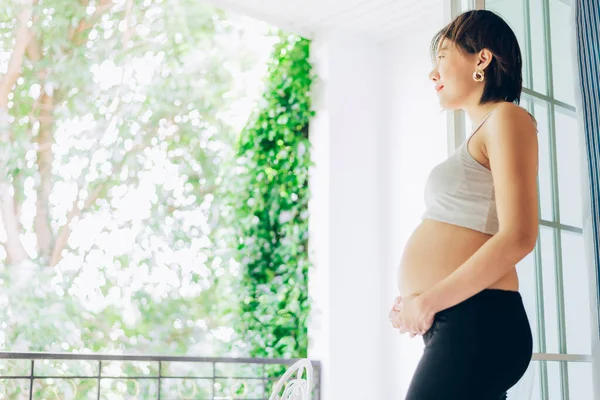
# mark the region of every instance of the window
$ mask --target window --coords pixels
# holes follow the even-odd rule
[[[520,385],[518,398],[538,400],[592,399],[591,316],[591,298],[589,293],[582,224],[582,195],[581,184],[585,171],[582,167],[582,155],[576,117],[574,57],[571,22],[571,0],[489,0],[463,1],[459,3],[463,11],[469,8],[484,8],[500,14],[513,29],[519,41],[524,61],[524,90],[521,105],[534,115],[538,122],[540,159],[539,180],[540,229],[538,242],[534,251],[518,265],[521,291],[534,333],[534,360]],[[462,135],[465,130],[464,126],[456,131]]]

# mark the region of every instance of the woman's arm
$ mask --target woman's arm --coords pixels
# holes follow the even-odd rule
[[[445,279],[419,296],[424,309],[435,313],[460,303],[495,283],[508,273],[517,263],[533,250],[538,236],[538,198],[537,193],[538,147],[536,127],[529,114],[518,106],[506,103],[500,106],[489,119],[484,138],[484,143],[493,177],[499,226],[499,231],[491,238],[461,266]]]

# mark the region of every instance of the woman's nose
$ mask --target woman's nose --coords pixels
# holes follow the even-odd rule
[[[429,79],[433,81],[433,82],[437,82],[439,79],[439,75],[437,69],[438,68],[434,68],[429,74]]]

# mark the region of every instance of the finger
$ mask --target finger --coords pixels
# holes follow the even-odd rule
[[[431,323],[423,323],[419,325],[419,329],[422,334],[424,334],[431,329],[431,328],[433,324]]]

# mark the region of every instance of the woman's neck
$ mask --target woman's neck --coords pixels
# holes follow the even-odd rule
[[[502,102],[497,102],[495,103],[478,104],[471,107],[467,107],[463,108],[468,117],[471,122],[471,126],[475,127],[479,126],[484,119]]]

